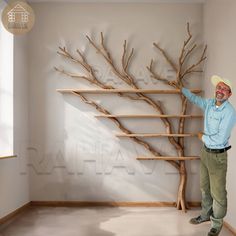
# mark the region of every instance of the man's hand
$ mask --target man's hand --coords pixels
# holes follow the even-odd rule
[[[204,133],[203,132],[199,132],[198,134],[198,138],[202,141],[202,137]]]

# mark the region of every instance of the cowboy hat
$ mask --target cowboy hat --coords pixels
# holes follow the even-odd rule
[[[227,79],[223,78],[219,77],[221,76],[213,75],[211,78],[211,80],[212,84],[216,87],[218,83],[222,82],[228,86],[228,88],[229,86],[232,92],[233,87],[231,81]]]

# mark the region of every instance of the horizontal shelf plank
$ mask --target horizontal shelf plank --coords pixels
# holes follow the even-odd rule
[[[150,114],[140,114],[134,115],[136,114],[127,115],[121,114],[123,115],[95,115],[95,117],[100,118],[104,118],[102,117],[107,118],[203,118],[203,115],[166,115]]]
[[[134,134],[116,134],[117,137],[191,137],[199,135],[197,134],[192,133],[180,134],[173,134],[161,133],[163,134],[159,133],[138,133]]]
[[[135,158],[138,160],[200,160],[200,157],[198,156],[183,156],[179,157],[167,156],[162,156],[150,157],[146,157],[143,156]]]
[[[164,90],[146,89],[58,89],[55,91],[63,93],[70,93],[74,92],[83,93],[90,93],[95,94],[102,93],[100,94],[111,93],[139,93],[158,94],[178,94],[182,93],[179,89],[173,90],[175,89],[169,90]],[[189,90],[194,93],[199,93],[203,91],[199,89],[198,89]]]

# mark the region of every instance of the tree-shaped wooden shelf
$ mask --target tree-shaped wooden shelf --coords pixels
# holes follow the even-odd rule
[[[96,88],[90,89],[82,89],[78,88],[66,89],[58,89],[57,91],[63,93],[67,93],[75,95],[82,99],[82,101],[98,110],[102,115],[95,115],[99,118],[107,118],[114,122],[123,133],[117,134],[118,138],[127,137],[143,147],[151,154],[150,157],[137,157],[138,160],[165,160],[178,170],[179,174],[179,181],[178,196],[176,202],[177,209],[181,209],[186,212],[187,204],[185,195],[187,179],[187,170],[185,164],[185,160],[198,160],[199,156],[186,156],[184,152],[185,151],[184,138],[189,137],[194,137],[198,134],[184,132],[186,118],[202,118],[202,115],[186,114],[187,106],[187,99],[181,94],[181,89],[184,85],[185,79],[188,79],[191,75],[203,71],[198,67],[205,59],[206,46],[203,50],[200,56],[194,64],[186,63],[193,53],[198,44],[192,43],[192,35],[189,28],[189,24],[187,24],[187,38],[184,42],[180,50],[179,58],[176,62],[167,54],[165,50],[155,43],[153,43],[154,47],[160,52],[175,73],[175,79],[171,81],[154,71],[153,60],[151,60],[150,65],[146,67],[152,79],[160,81],[173,88],[169,90],[145,89],[140,88],[137,83],[137,79],[130,73],[129,69],[131,61],[133,57],[134,49],[129,52],[126,41],[124,41],[123,48],[123,53],[121,59],[121,68],[117,66],[111,53],[106,46],[104,40],[103,33],[101,33],[101,41],[99,45],[88,36],[86,36],[89,43],[111,68],[115,76],[126,84],[129,88],[120,89],[106,84],[99,79],[95,73],[95,69],[79,49],[76,51],[79,57],[76,57],[64,47],[59,47],[58,54],[84,69],[85,74],[77,74],[55,67],[55,70],[69,77],[84,80],[96,86]],[[155,115],[142,114],[138,115],[131,114],[131,115],[126,114],[118,115],[112,114],[101,105],[88,98],[87,94],[110,94],[112,93],[128,99],[142,102],[154,109],[157,114]],[[160,118],[166,129],[166,133],[142,134],[138,134],[131,131],[122,124],[120,118]],[[179,96],[182,105],[180,114],[165,114],[164,109],[164,104],[160,101],[156,101],[147,94],[174,94]],[[155,137],[159,138],[166,137],[176,151],[176,156],[167,156],[163,154],[161,150],[149,143],[147,138]],[[173,124],[170,118],[176,118],[179,120],[177,134],[173,133]],[[193,89],[192,93],[200,93],[201,89]]]

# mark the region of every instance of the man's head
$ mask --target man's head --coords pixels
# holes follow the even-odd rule
[[[224,79],[218,76],[212,76],[211,79],[212,82],[215,87],[215,95],[216,101],[222,103],[228,99],[232,94],[232,85],[230,81],[226,79]]]
[[[222,102],[223,102],[229,98],[232,94],[231,88],[229,86],[222,82],[219,82],[216,87],[215,90],[215,97],[217,101]]]

